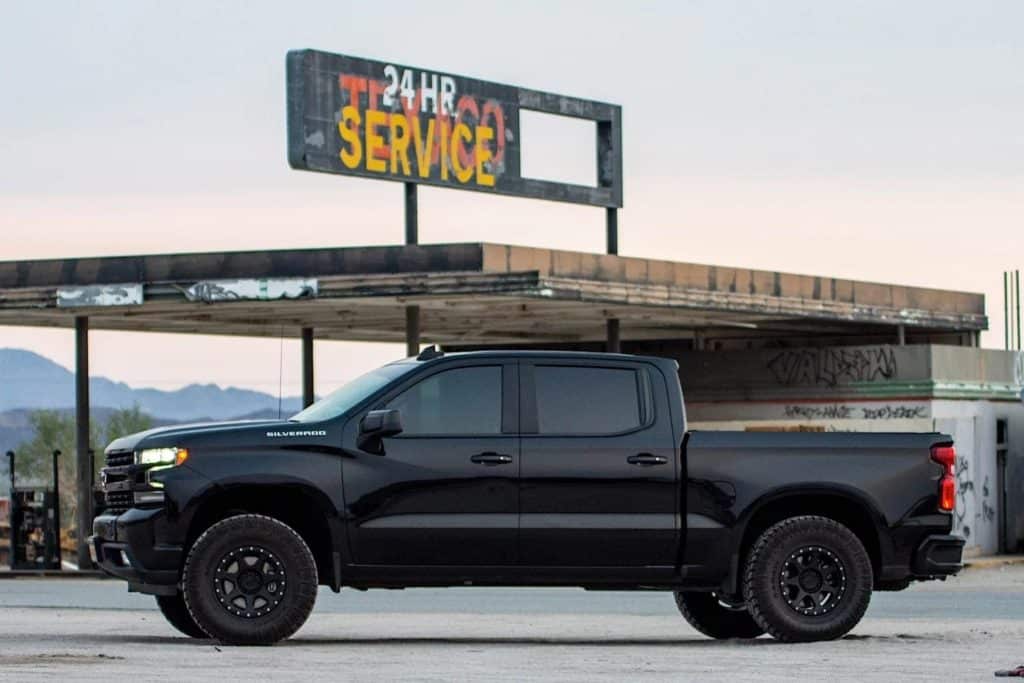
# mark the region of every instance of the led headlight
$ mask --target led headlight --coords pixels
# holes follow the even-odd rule
[[[158,448],[146,449],[136,452],[136,464],[147,465],[169,465],[171,466],[180,465],[185,462],[188,457],[188,449],[172,447]]]

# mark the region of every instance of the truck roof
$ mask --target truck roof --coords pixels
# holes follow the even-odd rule
[[[503,350],[499,349],[491,350],[444,352],[438,350],[433,346],[429,346],[421,352],[418,356],[410,357],[398,362],[426,362],[443,359],[462,359],[478,357],[485,358],[553,358],[568,360],[597,360],[644,361],[662,365],[670,364],[677,369],[679,365],[675,360],[663,357],[616,353],[581,351],[549,350]]]

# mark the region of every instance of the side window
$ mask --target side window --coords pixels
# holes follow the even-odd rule
[[[421,381],[403,392],[388,403],[387,408],[401,410],[403,423],[403,436],[427,435],[477,435],[501,433],[501,422],[502,370],[501,365],[457,368],[440,372]]]
[[[534,369],[534,379],[536,391],[538,430],[540,434],[614,434],[639,427],[646,421],[645,408],[647,401],[641,401],[641,385],[639,372],[631,369],[575,366],[551,366],[537,365]]]

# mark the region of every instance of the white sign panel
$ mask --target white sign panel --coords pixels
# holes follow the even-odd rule
[[[57,305],[62,308],[73,307],[91,307],[141,305],[143,301],[143,286],[139,284],[117,284],[113,285],[98,285],[58,288],[57,293]]]
[[[297,278],[293,279],[251,279],[199,281],[184,291],[187,300],[206,303],[229,301],[260,300],[264,301],[284,299],[315,298],[318,292],[318,283],[316,279]]]

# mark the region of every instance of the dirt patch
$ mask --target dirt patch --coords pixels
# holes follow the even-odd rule
[[[123,660],[125,657],[102,654],[91,655],[64,653],[53,653],[51,654],[7,655],[0,655],[0,668],[16,666],[32,666],[56,664],[98,664],[108,662],[112,660]]]

